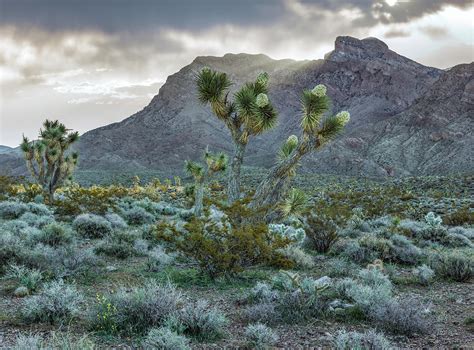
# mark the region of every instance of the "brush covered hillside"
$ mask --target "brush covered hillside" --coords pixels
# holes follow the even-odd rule
[[[77,147],[81,155],[80,170],[164,170],[174,173],[181,172],[185,159],[197,159],[202,149],[208,145],[211,149],[232,152],[230,136],[224,125],[213,116],[209,108],[199,104],[195,89],[195,74],[204,67],[226,72],[234,83],[232,91],[262,71],[270,73],[269,95],[279,114],[278,128],[251,141],[247,150],[246,165],[267,167],[273,164],[275,152],[289,135],[299,133],[301,91],[325,83],[332,98],[334,110],[348,110],[351,114],[351,121],[343,135],[326,149],[314,154],[303,163],[303,170],[312,173],[330,173],[381,177],[390,176],[468,173],[473,172],[474,64],[462,64],[445,71],[421,65],[390,50],[385,43],[375,38],[359,40],[351,37],[337,37],[334,49],[321,60],[311,61],[274,60],[264,55],[228,54],[222,57],[198,57],[189,65],[169,77],[158,93],[143,110],[120,122],[84,133]],[[13,151],[0,154],[0,166],[14,174],[24,172],[23,163]]]

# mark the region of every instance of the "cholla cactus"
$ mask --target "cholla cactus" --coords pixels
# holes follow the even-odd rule
[[[192,161],[185,161],[185,169],[187,173],[194,177],[195,183],[195,187],[194,192],[195,196],[194,213],[197,217],[202,215],[203,205],[204,186],[214,174],[224,171],[227,166],[227,157],[224,153],[213,154],[206,148],[204,155],[205,166],[202,164]]]
[[[214,114],[221,120],[222,120],[230,131],[234,145],[234,153],[230,161],[230,167],[228,177],[228,188],[227,192],[229,201],[231,203],[240,198],[240,174],[246,147],[251,136],[259,135],[272,128],[276,125],[277,114],[269,100],[267,95],[268,91],[268,73],[263,73],[259,74],[255,81],[244,84],[234,95],[234,101],[229,100],[229,88],[232,84],[225,73],[216,72],[206,67],[197,74],[196,79],[199,101],[205,104],[209,103]]]
[[[41,187],[51,202],[55,191],[71,176],[76,167],[78,159],[78,154],[74,152],[67,155],[68,148],[79,139],[79,134],[76,132],[71,132],[61,123],[58,120],[54,121],[46,120],[43,124],[44,129],[40,129],[39,139],[31,142],[28,138],[24,137],[20,146],[25,158],[27,166],[32,176]]]
[[[434,213],[432,212],[426,213],[425,220],[428,226],[433,227],[433,228],[440,227],[442,223],[442,218]]]
[[[276,164],[267,177],[260,183],[250,204],[250,207],[266,207],[271,208],[281,201],[287,190],[288,186],[288,180],[296,174],[296,169],[302,157],[311,152],[320,149],[340,134],[350,119],[350,114],[346,111],[342,111],[335,115],[323,117],[329,111],[330,100],[326,94],[327,88],[321,84],[310,90],[304,90],[301,101],[303,118],[301,119],[302,134],[299,138],[293,135],[288,138],[282,146],[278,154],[278,159]],[[268,220],[272,216],[267,216]]]

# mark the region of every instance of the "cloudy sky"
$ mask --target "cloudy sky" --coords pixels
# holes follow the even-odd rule
[[[222,55],[228,52],[264,53],[273,58],[318,59],[333,48],[334,38],[339,35],[351,35],[359,38],[374,36],[386,42],[392,50],[426,65],[444,68],[474,60],[474,9],[473,0],[198,0],[0,0],[0,144],[16,146],[23,133],[34,138],[41,123],[45,118],[60,119],[69,127],[81,132],[125,118],[144,107],[157,92],[167,77],[199,55]]]

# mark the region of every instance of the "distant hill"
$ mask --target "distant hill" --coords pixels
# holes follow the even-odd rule
[[[209,108],[198,103],[195,90],[194,74],[205,66],[228,73],[235,83],[234,89],[244,82],[253,79],[261,70],[270,73],[270,97],[279,112],[279,123],[277,128],[269,133],[251,141],[248,148],[245,164],[268,167],[273,164],[275,153],[284,139],[294,133],[298,133],[300,120],[299,99],[302,91],[320,83],[327,85],[335,110],[346,109],[352,114],[344,135],[324,150],[311,156],[301,165],[306,172],[367,176],[391,176],[472,173],[474,169],[474,122],[474,63],[458,65],[446,71],[424,66],[390,50],[386,44],[376,38],[358,39],[350,37],[337,37],[334,50],[319,61],[274,60],[264,55],[228,54],[222,57],[198,57],[189,65],[169,77],[158,93],[144,109],[121,122],[92,130],[84,134],[77,146],[80,153],[80,168],[84,170],[137,170],[156,169],[169,172],[182,171],[184,160],[198,158],[205,146],[231,153],[232,146],[226,127],[212,115]],[[0,155],[0,169],[12,168],[18,173],[22,168],[22,161],[10,153]]]

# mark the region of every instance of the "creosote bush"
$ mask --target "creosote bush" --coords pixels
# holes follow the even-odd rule
[[[303,227],[306,233],[306,235],[310,247],[321,253],[326,253],[331,247],[338,239],[338,226],[334,220],[330,217],[325,215],[317,214],[313,212],[307,216],[305,218]]]
[[[87,238],[101,238],[113,232],[110,222],[105,219],[104,217],[93,214],[81,214],[75,218],[72,224],[73,227],[78,233],[80,235]]]
[[[47,245],[54,246],[66,245],[72,242],[73,238],[73,234],[69,228],[63,224],[56,223],[52,223],[43,227],[40,234],[37,236],[37,240],[42,243]]]
[[[269,265],[279,267],[292,267],[294,263],[277,250],[285,247],[291,242],[287,239],[273,236],[269,233],[267,225],[263,224],[240,225],[236,227],[213,222],[209,219],[203,220],[195,218],[184,226],[185,232],[169,225],[158,227],[158,238],[162,239],[173,245],[176,249],[185,255],[196,260],[202,271],[214,278],[220,275],[233,275],[242,271],[247,267],[258,265]]]

